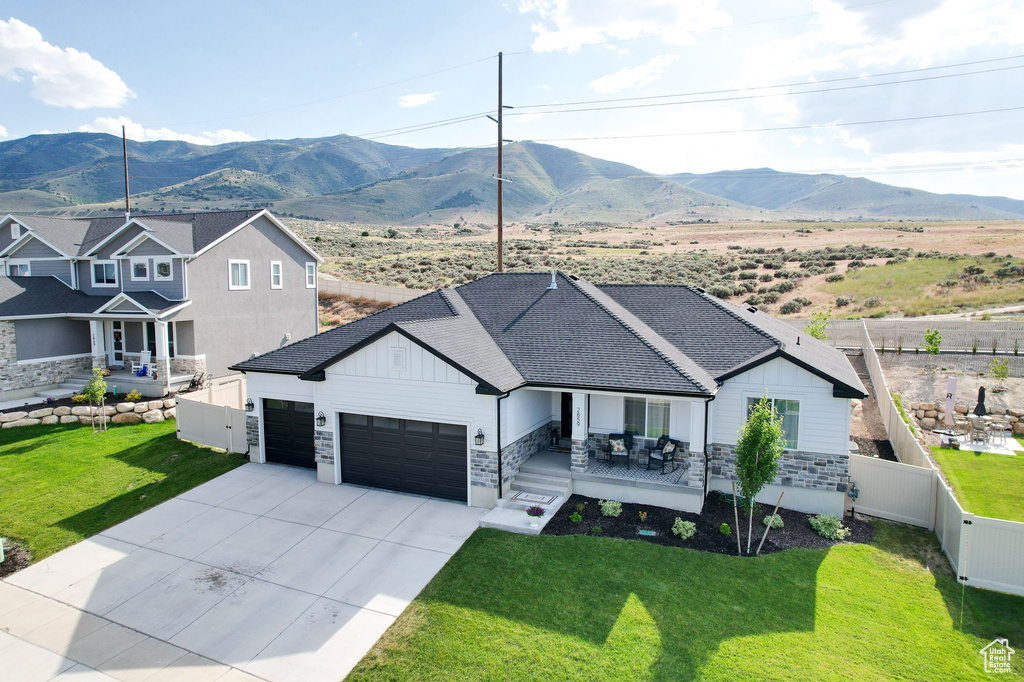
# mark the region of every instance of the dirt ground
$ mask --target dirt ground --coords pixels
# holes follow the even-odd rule
[[[976,404],[979,386],[986,386],[986,404],[987,408],[997,407],[1019,409],[1024,403],[1024,378],[1008,378],[1003,383],[1003,390],[997,392],[999,387],[991,377],[979,377],[975,374],[950,370],[944,371],[940,369],[930,370],[913,367],[893,366],[885,370],[885,378],[892,391],[902,396],[904,404],[925,402],[944,403],[948,377],[953,376],[957,377],[956,404],[966,404],[972,408]]]

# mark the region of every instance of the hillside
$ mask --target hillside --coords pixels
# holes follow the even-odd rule
[[[206,147],[178,141],[130,142],[129,151],[133,210],[176,211],[269,207],[281,214],[353,223],[414,225],[462,222],[490,227],[496,220],[495,149],[414,149],[341,135],[325,138],[239,142]],[[997,196],[941,195],[837,175],[809,175],[779,172],[768,168],[711,173],[656,176],[627,165],[544,144],[520,142],[505,147],[504,205],[506,220],[545,223],[673,221],[918,219],[923,220],[988,220],[1024,217],[1024,202]],[[37,211],[66,214],[121,209],[123,190],[121,139],[104,133],[41,134],[0,143],[0,212]]]

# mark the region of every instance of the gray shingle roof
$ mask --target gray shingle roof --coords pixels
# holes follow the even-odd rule
[[[89,296],[79,291],[72,290],[56,278],[44,277],[0,277],[0,318],[4,318],[35,315],[91,314],[114,297]]]
[[[157,293],[149,291],[139,291],[135,292],[124,292],[126,296],[155,313],[159,314],[182,305],[183,301],[170,301]]]
[[[556,289],[549,289],[549,273],[507,273],[487,276],[449,291],[436,292],[234,366],[237,370],[289,373],[310,378],[389,328],[401,331],[500,391],[524,384],[696,396],[712,396],[723,379],[780,354],[820,375],[850,395],[864,392],[859,378],[842,353],[761,312],[753,313],[726,303],[691,287],[659,285],[593,285],[558,273]]]

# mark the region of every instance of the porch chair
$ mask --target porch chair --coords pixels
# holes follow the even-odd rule
[[[132,372],[137,376],[146,376],[148,373],[148,368],[151,363],[152,355],[151,351],[140,351],[140,357],[137,363],[133,359],[132,366]]]
[[[971,430],[970,443],[988,443],[988,433],[987,426],[983,419],[979,417],[970,418]]]
[[[992,445],[1005,446],[1007,441],[1007,432],[1011,430],[1008,422],[1001,419],[994,419],[987,427],[989,437],[989,441]]]
[[[609,466],[613,466],[616,457],[625,458],[626,466],[628,471],[630,460],[630,454],[633,444],[633,435],[630,433],[616,433],[609,435],[608,444]]]
[[[659,437],[655,446],[649,450],[647,465],[648,470],[660,467],[662,476],[666,474],[665,467],[671,462],[675,471],[676,455],[681,445],[679,441],[671,439],[666,434]]]
[[[202,388],[204,381],[205,376],[204,372],[197,372],[192,378],[188,386],[181,392],[188,392],[198,390]]]

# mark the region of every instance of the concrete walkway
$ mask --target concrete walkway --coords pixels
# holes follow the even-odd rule
[[[21,681],[60,679],[141,681],[266,679],[273,682],[341,680],[476,528],[483,512],[457,503],[355,487],[316,483],[312,470],[249,463],[0,581],[0,676]]]

